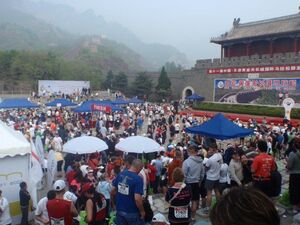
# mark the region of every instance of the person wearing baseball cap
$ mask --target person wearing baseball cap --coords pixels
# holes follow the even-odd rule
[[[159,213],[155,214],[152,220],[152,224],[155,225],[168,225],[170,224],[167,220],[163,214]]]
[[[73,202],[65,200],[64,195],[66,187],[65,181],[61,180],[57,180],[53,185],[53,189],[56,193],[56,197],[53,199],[48,201],[47,203],[47,207],[50,224],[50,225],[59,224],[71,225],[73,224],[72,219],[73,217],[77,217],[78,213],[75,207]]]

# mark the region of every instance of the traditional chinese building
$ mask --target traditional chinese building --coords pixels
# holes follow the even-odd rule
[[[221,44],[221,58],[226,57],[235,57],[257,55],[261,56],[267,54],[272,55],[278,53],[299,52],[300,48],[300,13],[292,15],[254,22],[246,23],[240,23],[240,19],[234,19],[232,29],[218,37],[211,39],[211,43]]]
[[[216,38],[212,38],[211,43],[221,44],[221,57],[212,59],[201,59],[197,60],[195,66],[189,70],[176,74],[169,74],[172,84],[172,88],[175,98],[182,98],[195,92],[204,96],[207,101],[239,103],[268,104],[277,104],[278,97],[279,93],[294,98],[300,108],[300,14],[286,16],[270,19],[246,23],[241,23],[239,19],[234,19],[233,26],[229,31]]]

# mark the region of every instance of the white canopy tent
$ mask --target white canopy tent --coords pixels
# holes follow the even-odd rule
[[[19,203],[19,184],[23,181],[28,183],[29,177],[30,161],[30,157],[31,149],[30,144],[20,132],[14,130],[6,125],[0,120],[0,166],[0,188],[3,192],[2,195],[7,198],[9,202],[11,215],[13,219],[13,223],[15,224],[20,222],[20,217],[21,213]]]

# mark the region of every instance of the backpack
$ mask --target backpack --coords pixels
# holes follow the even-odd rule
[[[106,204],[106,200],[103,194],[98,193],[94,195],[96,196],[95,197],[93,201],[94,205],[93,208],[93,221],[96,223],[100,221],[102,222],[105,221],[106,215],[107,206]]]

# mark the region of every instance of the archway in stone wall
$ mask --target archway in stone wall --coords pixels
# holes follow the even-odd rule
[[[194,90],[191,86],[187,86],[189,87],[185,87],[182,92],[182,98],[183,100],[188,96],[192,95],[195,91]]]

